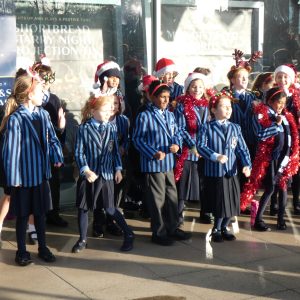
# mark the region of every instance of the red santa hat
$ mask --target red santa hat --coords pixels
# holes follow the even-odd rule
[[[274,76],[276,79],[276,75],[280,72],[282,72],[288,75],[293,83],[295,83],[296,76],[297,74],[296,67],[294,65],[290,64],[285,64],[287,65],[281,65],[276,68],[274,72]]]
[[[144,75],[141,83],[138,87],[138,89],[141,93],[142,91],[147,92],[149,88],[149,85],[153,82],[151,81],[158,80],[158,78],[152,75]]]
[[[204,74],[197,72],[192,72],[194,73],[189,73],[188,77],[185,79],[184,86],[184,90],[185,94],[187,92],[190,85],[193,80],[199,79],[203,81],[204,87],[206,87],[207,83],[207,78]]]
[[[159,78],[163,77],[165,73],[172,72],[177,74],[175,76],[179,75],[174,62],[173,61],[173,60],[166,58],[162,58],[156,63],[155,70],[153,73],[153,75]]]
[[[120,78],[121,76],[120,72],[120,68],[118,64],[112,61],[106,61],[99,65],[98,65],[95,73],[94,80],[93,88],[96,89],[103,85],[104,82],[107,81],[108,77],[114,76]],[[100,80],[100,85],[99,83]]]

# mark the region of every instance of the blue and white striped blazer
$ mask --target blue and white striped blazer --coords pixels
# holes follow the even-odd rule
[[[181,103],[179,103],[176,108],[174,112],[178,127],[183,139],[183,141],[188,148],[192,148],[192,147],[197,145],[197,138],[199,137],[197,134],[193,137],[192,138],[188,131],[186,119],[184,113],[184,105]],[[200,106],[194,106],[194,110],[196,115],[197,121],[197,127],[199,131],[201,126],[201,125],[207,122],[208,112],[208,107]],[[199,158],[194,154],[193,153],[189,153],[187,159],[187,160],[194,161],[198,161]]]
[[[31,187],[38,186],[42,181],[51,177],[51,172],[50,161],[53,163],[63,163],[63,156],[60,142],[57,138],[48,113],[42,108],[36,108],[36,111],[41,121],[42,137],[42,144],[32,122],[33,118],[31,113],[28,109],[21,105],[8,119],[4,136],[3,155],[7,186],[16,186]]]
[[[106,180],[112,180],[114,177],[115,171],[122,169],[122,166],[118,148],[117,131],[115,124],[108,123],[104,131],[101,135],[95,123],[94,125],[91,118],[79,126],[77,133],[75,145],[75,158],[79,171],[85,167],[89,167],[95,174],[100,175]]]
[[[231,122],[227,121],[227,131],[226,138],[223,132],[221,126],[217,120],[213,120],[201,126],[198,148],[198,152],[205,158],[205,170],[204,172],[205,176],[214,177],[232,176],[237,174],[237,157],[241,160],[242,165],[251,167],[250,155],[247,147],[242,135],[240,126]],[[212,155],[216,153],[228,156],[228,161],[224,164],[212,160]]]
[[[121,114],[122,115],[117,115],[113,121],[111,123],[115,124],[117,129],[118,145],[123,147],[125,151],[128,151],[129,143],[129,130],[130,124],[129,120],[125,115]]]
[[[169,86],[170,90],[170,101],[174,100],[175,99],[179,96],[183,94],[183,90],[184,90],[183,86],[175,82],[174,82],[172,86]]]
[[[141,171],[146,173],[163,172],[171,171],[174,166],[174,155],[169,149],[172,144],[177,144],[180,148],[182,144],[182,138],[180,134],[176,123],[174,114],[166,109],[165,112],[165,120],[157,107],[151,104],[144,112],[140,113],[137,117],[133,135],[133,141],[134,145],[141,155]],[[153,159],[154,154],[159,151],[166,153],[166,157],[162,160]]]
[[[256,98],[255,94],[252,93],[246,90],[243,94],[239,95],[235,92],[233,92],[233,96],[237,99],[239,99],[239,102],[235,103],[232,104],[232,114],[230,120],[232,122],[240,125],[241,127],[242,133],[247,145],[254,145],[256,141],[256,138],[254,133],[252,119],[253,115],[252,110],[252,104],[253,102]],[[244,112],[241,106],[241,102],[244,102],[245,108]]]

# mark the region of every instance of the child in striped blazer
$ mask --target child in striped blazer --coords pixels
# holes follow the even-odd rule
[[[75,146],[75,159],[80,172],[80,176],[77,183],[76,205],[78,208],[78,220],[80,237],[72,249],[73,253],[81,252],[87,245],[88,211],[96,209],[105,209],[106,214],[110,215],[123,231],[124,235],[124,240],[120,250],[123,251],[130,251],[133,247],[134,234],[127,224],[121,212],[115,207],[114,196],[114,179],[117,184],[121,182],[122,178],[121,172],[122,168],[118,145],[116,126],[108,121],[112,113],[111,109],[114,96],[102,96],[96,97],[92,96],[86,103],[82,111],[82,123],[79,127],[77,134]]]
[[[145,192],[147,196],[147,201],[149,213],[151,218],[152,242],[162,245],[171,245],[175,239],[185,240],[190,238],[190,235],[179,229],[177,189],[175,185],[173,169],[174,165],[174,154],[177,153],[182,143],[182,139],[176,124],[175,115],[166,109],[169,103],[170,90],[168,85],[158,80],[154,80],[149,87],[149,93],[153,104],[148,106],[145,111],[139,114],[136,120],[136,124],[133,135],[133,141],[135,146],[141,155],[141,172],[145,173]]]
[[[198,152],[205,158],[204,183],[204,210],[207,212],[212,212],[214,216],[214,226],[212,232],[212,242],[223,242],[223,240],[227,240],[231,241],[236,239],[234,235],[230,233],[227,227],[232,216],[240,215],[240,191],[239,182],[237,178],[237,158],[239,158],[243,167],[242,171],[247,178],[250,174],[251,162],[249,152],[242,135],[240,126],[229,121],[232,112],[231,95],[223,92],[212,97],[209,104],[213,119],[209,122],[202,125],[199,135]]]
[[[28,216],[33,213],[39,246],[38,251],[38,256],[46,262],[51,262],[55,261],[55,257],[46,246],[45,235],[45,215],[51,206],[51,201],[50,190],[48,181],[51,176],[51,171],[50,160],[56,168],[61,166],[63,162],[63,157],[61,147],[54,130],[48,113],[43,109],[39,107],[42,103],[43,95],[43,83],[38,75],[32,69],[28,69],[24,74],[16,78],[12,93],[7,102],[5,115],[1,127],[4,131],[3,158],[7,186],[11,188],[11,200],[10,205],[12,210],[16,216],[16,226],[17,246],[18,248],[15,259],[16,263],[22,266],[32,263],[30,253],[26,251],[26,245],[25,241]]]

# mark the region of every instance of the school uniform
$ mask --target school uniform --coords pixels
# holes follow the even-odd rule
[[[7,186],[11,187],[11,197],[10,208],[17,217],[16,227],[18,248],[18,254],[21,258],[26,252],[25,239],[28,216],[33,213],[39,245],[39,249],[46,249],[44,215],[51,207],[51,195],[48,180],[51,176],[51,169],[50,162],[55,163],[63,163],[63,157],[61,147],[59,141],[56,136],[48,113],[43,109],[36,107],[32,114],[28,109],[21,105],[8,119],[4,135],[3,156],[6,179]]]
[[[174,178],[173,169],[175,160],[174,155],[169,149],[172,144],[181,145],[182,139],[178,130],[174,114],[167,110],[162,111],[152,104],[143,112],[139,114],[136,120],[136,124],[133,135],[133,144],[140,153],[141,172],[145,173],[146,181],[146,185],[145,192],[147,196],[147,201],[150,217],[151,215],[151,227],[153,236],[157,237],[164,238],[173,233],[178,228],[178,204],[177,193]],[[154,159],[154,155],[159,151],[166,153],[165,159],[161,160]],[[166,211],[169,213],[162,213]]]
[[[170,98],[169,100],[170,102],[174,100],[179,96],[183,94],[183,90],[184,90],[183,86],[175,82],[173,82],[173,84],[169,86],[170,90]]]
[[[215,217],[231,217],[239,214],[240,210],[240,197],[239,183],[237,177],[237,158],[241,160],[242,166],[247,166],[251,167],[251,162],[249,152],[243,137],[240,126],[228,121],[224,121],[223,128],[220,121],[214,120],[202,125],[199,135],[198,152],[205,158],[204,169],[205,180],[204,183],[205,187],[204,193],[206,196],[204,199],[204,211],[213,213]],[[228,161],[223,164],[217,161],[217,156],[220,154],[228,156]]]

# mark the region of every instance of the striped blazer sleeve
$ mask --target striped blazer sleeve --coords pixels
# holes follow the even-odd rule
[[[270,127],[264,128],[259,122],[256,115],[254,116],[253,117],[253,128],[255,133],[258,138],[258,140],[265,140],[269,138],[278,134],[279,133],[278,129],[279,127],[275,124],[277,123],[273,123]]]
[[[121,115],[117,117],[117,123],[118,133],[122,134],[121,135],[120,146],[122,146],[127,152],[129,145],[129,131],[130,123],[128,118],[124,115]]]
[[[189,148],[192,148],[194,145],[195,147],[195,141],[190,135],[187,130],[187,126],[186,121],[184,114],[184,109],[182,104],[179,104],[175,110],[174,113],[178,127],[180,133],[182,137],[184,142],[188,145]]]
[[[121,157],[120,157],[118,141],[116,131],[112,132],[114,141],[114,151],[113,160],[113,164],[115,171],[120,170],[122,170],[122,166]]]
[[[215,151],[214,151],[207,146],[208,134],[208,123],[201,125],[201,127],[199,133],[199,139],[197,147],[198,152],[206,159],[210,160],[211,159],[211,155],[215,153]]]
[[[75,143],[75,153],[74,151],[75,160],[77,164],[79,170],[80,170],[84,167],[90,167],[87,162],[86,156],[85,153],[84,133],[84,129],[83,125],[80,125],[77,131]]]
[[[133,135],[133,141],[134,145],[139,152],[143,155],[149,159],[152,159],[155,154],[159,150],[157,150],[148,143],[147,138],[148,133],[149,129],[149,117],[146,112],[143,112],[138,115],[136,120],[136,124]]]
[[[251,165],[251,160],[249,151],[242,134],[240,126],[236,125],[237,129],[238,142],[237,144],[236,151],[236,155],[240,160],[242,164],[243,167],[247,166],[251,168],[252,164]]]
[[[4,166],[6,177],[8,187],[9,186],[22,186],[21,167],[21,130],[20,125],[16,116],[11,115],[8,120],[4,138],[3,152]]]

